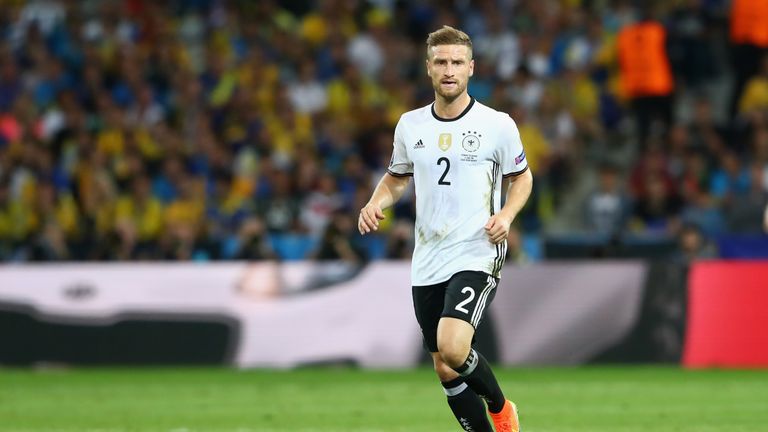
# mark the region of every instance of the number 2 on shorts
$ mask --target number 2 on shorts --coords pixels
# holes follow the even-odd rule
[[[469,311],[465,308],[463,306],[469,303],[474,299],[475,295],[475,291],[471,287],[467,286],[461,290],[462,295],[463,294],[468,292],[469,294],[468,298],[467,298],[455,306],[455,309],[468,315]]]

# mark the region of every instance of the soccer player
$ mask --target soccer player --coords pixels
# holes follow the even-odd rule
[[[402,195],[412,176],[415,183],[417,214],[415,226],[415,246],[412,261],[412,291],[416,317],[422,330],[425,347],[430,351],[436,372],[443,386],[451,409],[464,430],[478,432],[493,431],[485,411],[484,399],[497,432],[518,432],[520,428],[515,405],[506,399],[487,361],[472,346],[475,332],[494,296],[506,252],[506,239],[512,222],[530,195],[533,182],[516,125],[510,116],[479,103],[467,93],[467,83],[473,73],[472,42],[464,32],[447,26],[428,35],[426,66],[435,94],[434,103],[402,115],[395,129],[392,158],[388,169],[359,215],[358,228],[362,235],[376,230],[384,217],[382,210],[394,204]],[[507,201],[500,207],[503,190]]]

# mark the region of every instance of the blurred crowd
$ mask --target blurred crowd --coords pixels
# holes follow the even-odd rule
[[[0,261],[169,259],[186,260],[312,258],[359,262],[376,258],[406,258],[412,250],[413,194],[390,210],[378,236],[363,238],[356,234],[356,216],[389,162],[394,126],[403,112],[428,104],[434,96],[424,71],[426,34],[446,23],[464,30],[473,38],[476,67],[468,92],[480,101],[512,115],[518,125],[536,183],[534,196],[519,219],[514,235],[544,232],[571,196],[571,187],[586,175],[597,176],[596,186],[580,205],[584,219],[572,228],[612,235],[626,231],[675,236],[691,226],[710,237],[727,232],[759,232],[768,184],[768,41],[732,40],[730,2],[715,0],[636,2],[625,0],[458,0],[452,1],[348,0],[260,1],[214,0],[3,0],[0,4]],[[662,63],[668,61],[672,74],[666,94],[643,95],[627,87],[621,31],[641,22],[653,22],[666,32]],[[731,76],[736,81],[727,97],[713,98],[712,84]],[[744,71],[743,58],[754,59]]]

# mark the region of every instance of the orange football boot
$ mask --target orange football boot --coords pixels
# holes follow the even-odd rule
[[[493,422],[496,432],[520,432],[520,428],[518,414],[516,405],[507,399],[501,412],[497,413],[488,412]]]

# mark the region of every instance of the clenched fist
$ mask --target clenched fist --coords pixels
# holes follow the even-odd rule
[[[498,244],[504,241],[508,236],[511,223],[512,222],[509,218],[505,217],[501,214],[492,215],[484,227],[489,239],[491,243]]]

